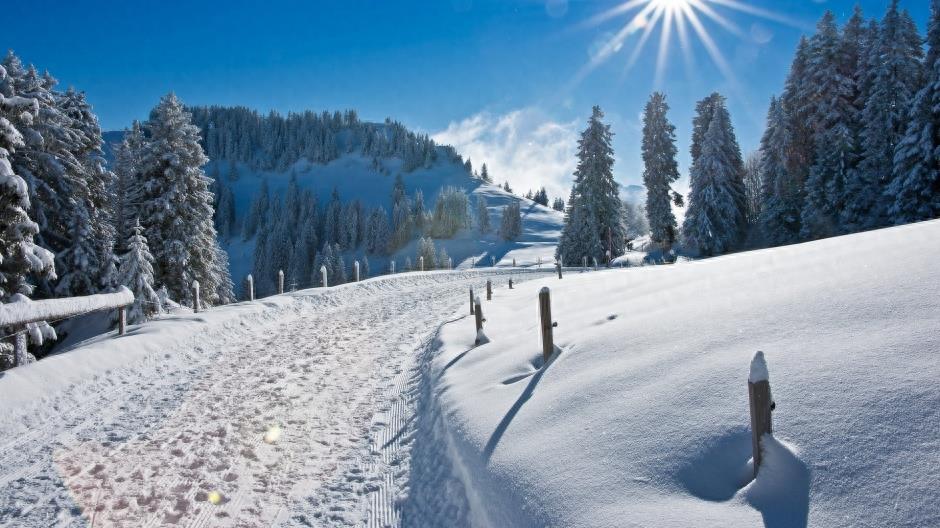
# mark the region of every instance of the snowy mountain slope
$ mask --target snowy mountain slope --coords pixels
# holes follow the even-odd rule
[[[433,473],[441,464],[449,466],[463,493],[451,495],[450,506],[475,526],[714,526],[933,526],[940,526],[940,387],[940,363],[935,356],[940,348],[940,220],[809,243],[673,265],[569,274],[530,282],[512,291],[500,289],[485,306],[487,344],[473,347],[474,333],[464,307],[453,315],[462,318],[441,328],[428,376],[435,403],[426,444],[416,446],[412,466]],[[750,360],[758,349],[766,353],[775,405],[774,428],[778,442],[768,444],[766,465],[756,481],[748,483],[750,448],[747,384]],[[561,354],[542,367],[536,294],[543,285],[551,287],[555,340]],[[433,495],[419,471],[411,475],[415,496]],[[431,514],[416,507],[410,524],[421,524]]]
[[[407,193],[412,196],[418,190],[423,192],[427,206],[432,207],[441,189],[449,186],[461,188],[471,194],[471,208],[475,203],[476,196],[483,196],[487,201],[494,233],[482,235],[473,227],[461,231],[452,239],[435,240],[437,246],[445,248],[454,261],[455,267],[470,267],[471,259],[491,265],[491,257],[498,263],[511,264],[512,258],[517,258],[517,265],[534,265],[540,257],[544,263],[552,261],[563,223],[563,214],[507,192],[498,187],[468,176],[462,165],[446,160],[439,160],[429,167],[402,174]],[[292,173],[296,175],[299,188],[316,192],[323,206],[335,188],[343,201],[360,200],[365,207],[384,206],[388,211],[394,176],[400,167],[400,159],[383,160],[384,171],[376,171],[370,159],[353,153],[324,165],[303,161],[295,163],[288,171],[253,171],[242,165],[236,165],[239,178],[235,181],[226,181],[235,196],[237,224],[242,220],[263,179],[267,180],[272,195],[284,196]],[[255,240],[244,241],[237,235],[224,245],[229,254],[233,279],[240,282],[251,270]],[[500,221],[502,208],[512,201],[522,202],[523,235],[510,243],[502,240],[494,232]],[[386,272],[390,260],[396,260],[396,268],[402,271],[406,258],[415,259],[417,241],[413,241],[387,257],[368,256],[374,274]],[[206,172],[213,173],[216,167],[225,179],[229,164],[223,160],[210,163]]]
[[[413,386],[425,366],[419,362],[431,333],[459,305],[465,305],[467,287],[481,288],[485,278],[501,282],[510,272],[518,284],[539,274],[510,270],[404,273],[326,289],[315,289],[216,308],[197,314],[178,315],[130,327],[127,337],[100,336],[42,361],[0,373],[0,447],[0,526],[33,527],[64,526],[383,526],[397,523],[407,477]]]

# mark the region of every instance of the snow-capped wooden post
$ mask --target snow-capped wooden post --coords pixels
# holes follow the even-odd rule
[[[769,374],[763,352],[758,351],[752,359],[748,381],[748,387],[750,410],[750,417],[752,433],[753,467],[754,476],[756,479],[762,459],[762,439],[765,434],[772,434],[772,412],[775,408],[775,404],[772,399],[769,382]]]
[[[255,298],[254,293],[254,286],[253,277],[250,273],[246,278],[247,282],[248,292],[249,301],[254,301]]]
[[[390,272],[391,274],[395,274],[395,262],[393,259],[390,263]]]
[[[550,291],[548,287],[543,287],[539,293],[539,305],[540,323],[542,342],[543,359],[547,362],[554,350],[553,337],[553,329],[555,324],[552,320],[551,312]]]
[[[127,318],[127,306],[122,306],[118,308],[118,335],[122,336],[126,334]],[[196,311],[198,314],[198,309]]]
[[[451,257],[448,257],[448,260],[447,265],[448,269],[453,269],[453,262]]]
[[[562,279],[562,266],[561,261],[557,261],[559,262],[556,262],[556,266],[559,280],[560,279]]]
[[[201,309],[200,290],[200,285],[198,280],[193,280],[192,284],[192,288],[193,304],[194,313],[199,313]]]
[[[325,266],[326,265],[322,265],[320,269],[321,277],[321,283],[322,287],[328,287],[328,283],[327,270]]]
[[[480,298],[476,297],[474,300],[475,308],[475,321],[476,333],[475,344],[479,345],[481,343],[483,324],[483,320],[484,322],[482,307]]]
[[[283,294],[284,292],[284,274],[283,270],[279,270],[278,273],[278,294]]]
[[[354,262],[354,281],[359,283],[360,279],[360,264],[358,260]]]
[[[486,282],[486,293],[487,299],[489,302],[492,298],[492,291],[491,280],[488,279]]]
[[[509,289],[513,289],[513,281],[511,277],[508,280],[508,287]]]
[[[471,286],[469,290],[470,294],[470,313],[471,315],[475,313],[474,306],[474,298],[475,300],[473,289]]]
[[[513,258],[512,261],[512,266],[515,267],[516,267],[516,258]]]
[[[420,256],[419,259],[419,270],[423,272],[424,270],[424,260],[423,256]]]

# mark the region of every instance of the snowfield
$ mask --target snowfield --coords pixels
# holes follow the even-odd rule
[[[551,271],[508,269],[398,274],[327,289],[308,290],[132,326],[127,337],[101,336],[34,364],[0,373],[0,526],[499,526],[771,527],[940,526],[940,361],[939,220],[799,245],[669,265],[593,271],[567,270],[562,281]],[[751,482],[747,384],[755,352],[763,350],[776,408],[760,476]],[[557,353],[544,365],[538,326],[537,291],[550,287]],[[485,344],[474,346],[474,324],[468,309],[470,286],[483,299]],[[493,300],[485,301],[484,280],[494,280]]]
[[[476,347],[469,318],[444,325],[436,340],[429,372],[439,424],[464,493],[459,496],[467,523],[474,526],[767,527],[940,526],[940,359],[940,220],[809,243],[673,265],[576,273],[529,282],[512,291],[500,290],[485,306],[487,344]],[[757,480],[749,483],[751,454],[747,384],[752,358],[758,350],[765,354],[774,401],[774,438],[766,442],[765,463]],[[542,285],[551,287],[556,357],[542,366],[537,295]],[[433,524],[430,516],[410,525]],[[412,467],[421,467],[418,448]]]

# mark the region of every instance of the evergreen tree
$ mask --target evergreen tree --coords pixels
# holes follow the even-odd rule
[[[916,26],[907,14],[899,11],[897,0],[893,0],[878,29],[877,37],[868,51],[867,63],[870,79],[866,84],[865,102],[861,119],[863,125],[860,135],[862,152],[858,169],[849,173],[845,191],[845,206],[840,213],[844,232],[853,232],[886,225],[889,204],[885,191],[891,179],[894,153],[905,133],[908,124],[910,104],[921,84],[922,74],[921,62],[923,53]]]
[[[488,183],[492,183],[493,181],[491,176],[489,173],[486,163],[483,163],[482,167],[481,168],[480,177],[484,182]]]
[[[483,196],[477,196],[476,201],[476,214],[478,231],[482,234],[488,234],[491,230],[491,223],[488,206],[486,200]]]
[[[342,254],[340,246],[337,243],[333,248],[333,254],[334,260],[333,264],[334,280],[335,284],[345,284],[348,280],[347,271],[344,258]]]
[[[387,253],[390,240],[390,230],[387,213],[384,208],[378,207],[371,212],[368,221],[365,244],[367,252],[371,254],[383,255]]]
[[[890,202],[888,213],[890,221],[897,224],[925,220],[940,216],[940,0],[932,0],[927,39],[928,49],[925,62],[925,81],[912,100],[905,133],[896,146],[892,178],[887,191]]]
[[[514,240],[521,235],[522,229],[520,203],[518,200],[513,200],[503,208],[499,233],[504,240]]]
[[[559,197],[556,197],[552,204],[552,208],[557,211],[564,212],[565,210],[565,202],[563,198]]]
[[[677,151],[675,144],[675,127],[668,121],[667,114],[669,107],[663,94],[655,91],[645,107],[642,146],[642,155],[645,167],[643,175],[644,184],[647,190],[646,207],[652,241],[667,250],[677,240],[677,223],[672,210],[672,184],[680,178],[676,159]]]
[[[452,238],[460,230],[470,226],[469,199],[465,190],[453,187],[445,187],[439,193],[431,220],[430,232],[432,236],[439,238]]]
[[[430,237],[423,237],[419,239],[417,249],[416,262],[420,262],[420,259],[423,258],[424,270],[430,270],[439,266],[436,261],[437,251],[434,242]]]
[[[323,240],[331,244],[336,244],[340,241],[342,233],[342,225],[343,221],[342,206],[337,188],[333,188],[330,201],[327,206],[324,221],[324,225]]]
[[[363,280],[369,278],[371,274],[369,261],[366,255],[363,255],[362,260],[360,274],[361,272],[361,279]]]
[[[801,236],[805,239],[820,238],[837,234],[840,223],[839,215],[844,205],[844,191],[848,173],[857,162],[855,140],[852,136],[852,124],[856,118],[853,100],[854,90],[853,72],[832,13],[827,11],[817,26],[817,32],[810,41],[810,53],[808,93],[804,94],[816,103],[809,120],[814,128],[815,159],[806,182],[806,198],[801,214]]]
[[[120,244],[124,244],[130,235],[132,227],[137,223],[137,205],[140,200],[141,187],[140,170],[145,141],[144,133],[139,121],[134,120],[130,129],[125,131],[122,141],[115,147],[114,171],[116,179],[114,217],[116,236]]]
[[[699,104],[699,112],[695,119],[697,126],[707,122],[707,129],[698,141],[698,151],[694,154],[690,175],[689,205],[683,225],[683,235],[689,248],[703,255],[713,255],[727,252],[742,240],[745,224],[745,195],[742,177],[741,157],[727,110],[724,105],[724,98],[716,93]]]
[[[142,161],[142,175],[144,182],[140,209],[141,221],[153,252],[156,281],[166,286],[171,295],[188,303],[191,295],[190,285],[194,279],[200,281],[206,304],[223,304],[232,301],[235,293],[225,290],[231,281],[228,269],[223,269],[219,260],[222,255],[213,223],[212,197],[209,191],[209,182],[201,168],[207,161],[199,141],[199,129],[191,124],[191,117],[177,97],[171,93],[164,97],[152,112],[148,123],[149,139]]]
[[[574,175],[575,180],[568,203],[568,212],[556,256],[563,255],[567,263],[575,263],[583,256],[604,260],[606,246],[612,258],[623,254],[624,231],[618,187],[613,178],[613,150],[611,146],[612,135],[609,125],[602,123],[603,113],[599,107],[595,106],[587,128],[583,131],[579,140],[578,164]]]
[[[789,244],[798,241],[800,229],[800,217],[803,201],[802,183],[798,175],[789,169],[792,140],[790,133],[790,120],[781,101],[773,98],[768,111],[766,128],[760,143],[760,169],[762,188],[762,207],[760,217],[761,229],[766,243],[773,245]]]
[[[759,150],[749,153],[745,159],[743,168],[744,174],[743,178],[746,202],[745,214],[747,227],[750,228],[758,225],[763,202],[763,188],[761,167],[761,153]]]
[[[249,211],[244,220],[243,231],[243,240],[248,240],[255,236],[268,214],[268,210],[270,206],[270,196],[267,178],[262,178],[259,191],[252,201]]]
[[[153,287],[154,282],[153,257],[150,252],[146,238],[143,234],[143,229],[138,221],[131,228],[131,233],[126,243],[127,251],[121,256],[119,269],[118,284],[128,287],[133,292],[135,301],[127,311],[128,321],[132,323],[142,322],[161,312],[162,308],[159,298]]]

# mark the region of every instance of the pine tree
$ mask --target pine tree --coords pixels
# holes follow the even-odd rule
[[[430,270],[438,267],[438,263],[436,262],[437,252],[434,242],[430,237],[423,237],[419,239],[417,249],[416,261],[420,262],[422,257],[423,259],[424,270]]]
[[[192,124],[190,115],[176,96],[171,93],[163,97],[152,113],[148,123],[149,139],[142,161],[143,188],[140,215],[155,261],[154,265],[156,281],[166,286],[172,296],[189,303],[191,294],[190,285],[194,279],[200,281],[206,304],[224,304],[234,299],[234,293],[226,290],[231,281],[228,270],[223,268],[219,260],[222,255],[213,224],[212,196],[209,190],[209,182],[201,168],[208,161],[200,145],[199,129]]]
[[[387,213],[384,208],[378,207],[371,212],[367,223],[366,239],[365,243],[367,252],[371,254],[383,255],[387,253],[390,240],[390,230]]]
[[[892,178],[887,191],[891,204],[888,211],[891,222],[897,224],[925,220],[940,216],[940,0],[932,0],[927,39],[928,50],[925,62],[925,81],[912,100],[906,131],[896,147]]]
[[[140,170],[145,141],[144,133],[139,121],[134,120],[131,128],[125,131],[122,141],[115,147],[114,172],[116,177],[114,219],[117,241],[122,245],[127,241],[133,227],[137,222],[137,205],[140,200],[141,186]],[[123,246],[118,247],[123,250]]]
[[[120,256],[118,284],[128,287],[134,294],[135,303],[127,310],[127,317],[129,322],[134,323],[141,322],[148,319],[162,311],[159,298],[153,287],[154,282],[153,257],[150,252],[146,238],[143,234],[143,229],[138,221],[130,229],[131,233],[126,242],[127,252]]]
[[[483,196],[477,196],[476,201],[476,217],[478,230],[480,234],[487,234],[492,230],[488,206],[486,200]]]
[[[337,244],[333,248],[333,253],[334,259],[333,264],[334,280],[335,284],[345,284],[348,280],[347,270],[344,258],[341,251],[341,247]]]
[[[861,117],[863,125],[860,133],[862,152],[858,169],[849,173],[845,191],[845,207],[840,211],[844,232],[853,232],[886,225],[889,203],[885,191],[891,180],[894,152],[904,135],[908,124],[910,104],[921,84],[922,74],[922,50],[916,26],[907,14],[899,11],[897,0],[893,0],[879,27],[877,37],[868,52],[866,65],[870,79],[866,84],[865,102]]]
[[[491,175],[489,173],[486,163],[483,164],[481,168],[480,177],[484,182],[489,183],[493,182]]]
[[[522,231],[521,215],[520,204],[518,200],[514,200],[503,207],[499,232],[500,237],[506,240],[514,240],[520,236]]]
[[[562,212],[566,211],[565,210],[565,202],[563,198],[559,197],[555,198],[555,199],[552,204],[552,208],[557,211]]]
[[[817,26],[817,32],[810,41],[809,88],[805,96],[816,102],[810,119],[814,132],[815,159],[806,182],[806,199],[801,214],[802,221],[801,235],[805,240],[837,235],[840,223],[839,215],[844,205],[844,191],[848,173],[857,162],[855,139],[851,136],[852,124],[856,118],[853,101],[854,83],[848,58],[832,13],[828,10]]]
[[[745,196],[740,153],[723,97],[715,93],[699,104],[699,112],[695,118],[697,127],[707,122],[707,129],[698,141],[690,172],[689,205],[683,225],[683,236],[689,248],[705,256],[724,253],[732,249],[742,240],[745,224]]]
[[[800,229],[800,217],[803,201],[802,181],[788,167],[789,156],[791,152],[790,120],[781,101],[773,98],[768,111],[766,128],[760,142],[760,168],[762,187],[762,206],[760,218],[761,229],[766,243],[773,245],[789,244],[798,241]]]
[[[263,178],[261,182],[259,191],[252,201],[249,211],[244,220],[243,231],[242,236],[244,240],[248,240],[254,237],[267,217],[270,204],[270,196],[267,178]]]
[[[643,175],[644,184],[647,190],[646,207],[649,223],[651,240],[666,250],[677,240],[677,223],[672,210],[672,184],[679,179],[678,164],[676,160],[677,150],[675,143],[675,127],[668,121],[667,114],[669,107],[663,94],[655,91],[645,107],[642,146],[642,155],[645,167]]]
[[[613,150],[611,146],[612,136],[609,125],[602,123],[603,113],[599,107],[595,106],[586,128],[579,139],[578,165],[574,175],[575,180],[568,203],[568,212],[556,256],[563,255],[567,263],[575,263],[583,256],[604,260],[606,246],[612,258],[623,254],[624,229],[622,223],[621,203],[617,185],[613,178]]]

